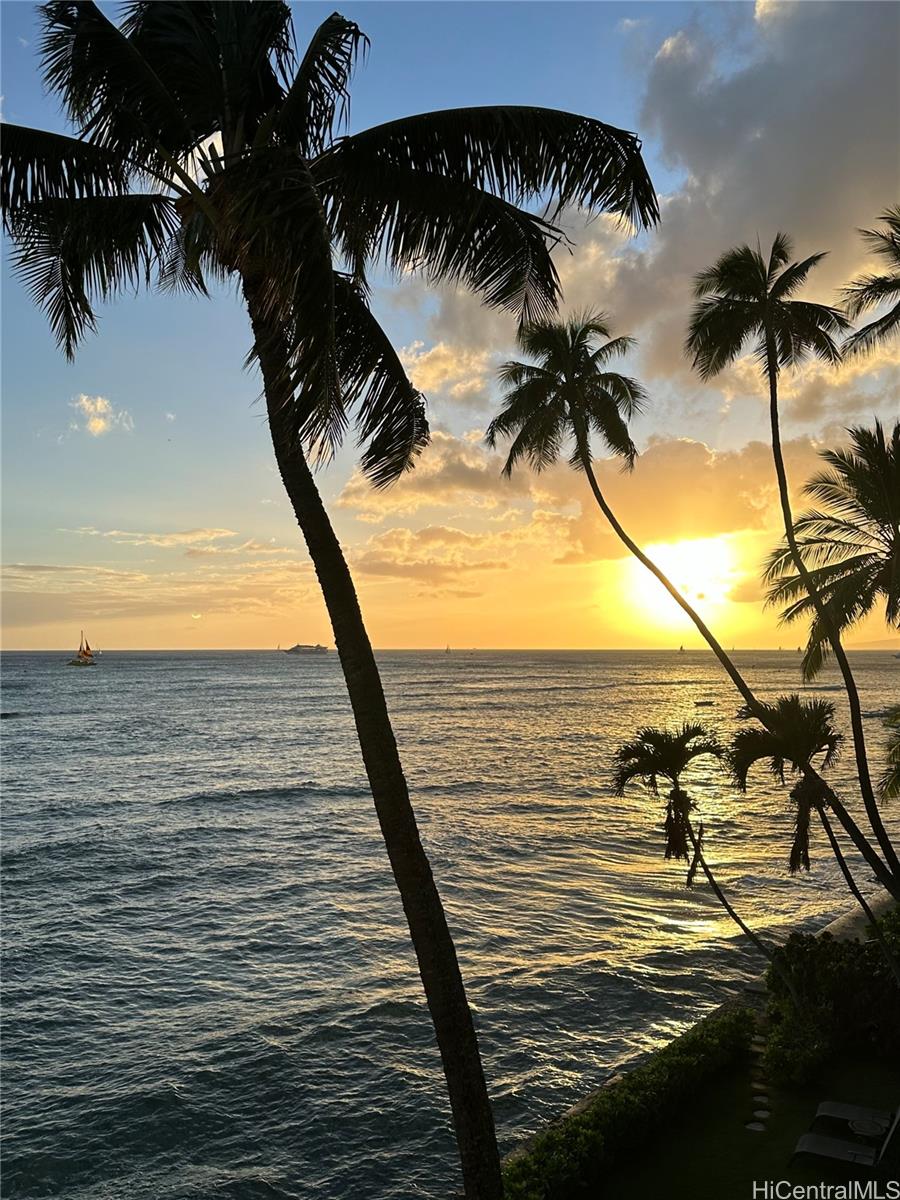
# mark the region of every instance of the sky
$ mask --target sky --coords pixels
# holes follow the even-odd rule
[[[641,454],[631,475],[602,460],[597,473],[623,523],[685,590],[727,646],[797,645],[804,635],[763,606],[758,567],[779,536],[764,390],[751,358],[704,385],[682,353],[694,275],[731,245],[790,233],[799,256],[828,249],[803,296],[833,303],[837,288],[871,264],[857,231],[897,199],[900,137],[900,5],[884,3],[425,3],[372,2],[341,7],[371,37],[371,51],[354,79],[351,130],[417,111],[474,104],[535,104],[585,113],[639,132],[663,213],[657,230],[632,239],[609,219],[566,214],[573,247],[557,255],[567,311],[595,307],[639,343],[619,368],[643,380],[652,399],[632,429]],[[243,367],[251,332],[233,291],[207,299],[127,294],[102,311],[99,329],[67,364],[40,314],[4,263],[2,288],[3,494],[3,645],[8,648],[70,648],[82,627],[102,649],[268,647],[332,639],[323,602],[275,469],[255,373]],[[483,432],[497,406],[496,366],[514,355],[514,322],[467,295],[408,277],[376,286],[373,306],[428,401],[433,438],[415,470],[388,491],[373,492],[357,472],[352,442],[317,478],[352,568],[373,643],[381,647],[693,647],[700,638],[665,594],[619,546],[596,510],[584,479],[565,466],[501,479],[502,458],[484,447]],[[844,443],[846,426],[900,417],[900,344],[838,370],[810,364],[782,380],[785,451],[796,501],[823,448]],[[7,2],[1,7],[3,120],[64,130],[57,101],[41,90],[34,5]],[[294,8],[302,44],[333,6],[310,3]],[[851,645],[892,644],[882,619],[872,618],[855,630]]]

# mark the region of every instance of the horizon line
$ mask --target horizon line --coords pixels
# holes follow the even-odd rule
[[[518,646],[514,647],[425,645],[412,647],[386,645],[373,647],[374,652],[382,651],[415,653],[432,652],[457,654],[477,652],[482,653],[523,653],[527,652],[566,653],[624,653],[628,652],[673,653],[714,652],[707,646],[686,646],[682,647],[662,646]],[[99,650],[99,654],[143,653],[287,653],[278,647],[264,646],[244,646],[240,647],[119,647]],[[733,646],[727,653],[752,652],[766,652],[796,654],[802,648],[778,646]],[[71,654],[71,647],[0,647],[0,653],[49,653]],[[848,651],[858,653],[889,653],[894,649],[900,650],[900,638],[895,645],[874,646],[870,644],[857,647],[850,645],[845,647]],[[337,654],[336,647],[327,646],[329,653]]]

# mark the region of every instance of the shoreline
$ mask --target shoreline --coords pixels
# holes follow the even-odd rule
[[[611,1076],[561,1113],[521,1139],[502,1159],[504,1169],[529,1155],[538,1140],[551,1130],[558,1129],[587,1112],[604,1092],[620,1083],[632,1072],[641,1068],[688,1036],[695,1035],[727,1014],[742,1009],[750,1009],[756,1016],[764,1012],[766,995],[765,975],[761,974],[748,981],[735,994],[728,997],[673,1038],[648,1053],[617,1068]],[[868,921],[857,902],[815,932],[816,938],[826,934],[840,941],[864,941]],[[866,897],[876,917],[881,918],[896,902],[886,892],[879,892],[874,898]]]

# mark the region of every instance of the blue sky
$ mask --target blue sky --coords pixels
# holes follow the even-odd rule
[[[763,412],[739,378],[730,391],[703,389],[672,357],[681,333],[690,272],[728,243],[718,239],[754,236],[737,145],[757,139],[745,93],[766,89],[759,122],[780,161],[781,175],[756,169],[763,237],[774,234],[773,221],[810,224],[801,187],[785,174],[798,145],[822,137],[822,129],[791,133],[791,108],[812,103],[825,65],[817,48],[818,29],[862,78],[886,37],[873,18],[871,37],[859,35],[867,5],[786,5],[773,16],[769,4],[370,3],[341,7],[372,39],[371,51],[353,83],[352,129],[407,113],[466,104],[536,104],[586,113],[642,133],[649,168],[664,202],[663,230],[632,245],[615,240],[603,225],[579,229],[579,251],[561,264],[573,299],[619,309],[644,346],[632,368],[649,372],[657,404],[637,428],[644,440],[684,436],[731,454],[764,434]],[[108,644],[197,644],[201,624],[209,645],[221,644],[230,619],[247,640],[276,638],[290,610],[286,593],[264,621],[255,592],[247,620],[230,582],[203,583],[209,562],[185,559],[186,550],[249,543],[296,550],[297,534],[274,473],[255,375],[241,368],[250,341],[246,318],[232,293],[205,302],[182,297],[126,296],[102,312],[99,335],[87,338],[74,364],[65,363],[38,311],[3,265],[4,562],[40,568],[91,567],[96,575],[78,579],[77,601],[110,629]],[[376,307],[397,346],[410,348],[434,401],[433,422],[447,437],[434,454],[476,453],[463,435],[484,426],[493,402],[489,371],[511,344],[511,330],[481,319],[473,302],[385,283],[376,293]],[[349,449],[319,478],[343,539],[371,571],[377,641],[401,645],[403,621],[397,614],[405,577],[427,578],[429,558],[415,577],[410,541],[394,576],[384,564],[391,529],[417,537],[422,528],[450,523],[475,534],[484,528],[457,491],[442,505],[390,505],[377,522],[346,495],[354,459]],[[3,115],[8,121],[64,130],[56,100],[44,95],[38,71],[36,11],[28,2],[2,5]],[[874,129],[863,165],[873,173],[827,199],[822,181],[804,181],[821,195],[821,236],[839,242],[829,285],[862,259],[853,230],[892,198],[885,194],[884,144],[893,130]],[[814,440],[848,413],[897,409],[884,395],[886,364],[839,388],[811,379],[825,398],[800,391],[789,434]],[[38,570],[13,585],[8,644],[57,644],[78,615],[57,581],[48,592]],[[148,577],[174,579],[185,604],[170,596],[171,616],[142,641],[130,610],[103,593],[103,572],[121,571],[121,587],[144,588]],[[103,437],[88,435],[79,396],[105,398],[115,419]],[[458,619],[463,597],[440,596],[441,563],[433,571],[435,626]],[[296,32],[301,46],[332,5],[296,5]],[[798,79],[782,83],[777,60],[795,43],[810,46],[809,62],[794,63]],[[314,633],[328,635],[314,590],[297,593]],[[221,532],[204,543],[170,539],[191,530]],[[471,604],[465,641],[484,645]],[[190,618],[195,605],[205,613],[220,604],[219,625]],[[528,496],[516,511],[528,523],[541,497]],[[712,218],[701,209],[718,187],[724,192]],[[559,495],[564,512],[578,513],[581,500]],[[153,535],[154,541],[107,536],[120,531]],[[455,367],[437,370],[436,346]],[[848,80],[831,81],[835,105]],[[233,560],[252,567],[255,550]],[[424,631],[406,644],[428,644]]]

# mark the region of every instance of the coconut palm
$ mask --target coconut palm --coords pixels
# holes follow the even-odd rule
[[[785,535],[791,558],[838,663],[848,696],[857,770],[861,792],[869,822],[892,872],[900,875],[900,861],[882,821],[870,776],[858,689],[840,639],[840,630],[833,624],[800,553],[795,536],[788,483],[781,442],[777,384],[783,367],[796,367],[812,354],[835,366],[842,356],[834,338],[849,327],[847,319],[836,308],[791,298],[825,255],[819,252],[801,261],[792,261],[792,243],[785,234],[778,233],[766,260],[760,250],[744,245],[725,252],[714,265],[695,276],[696,301],[685,347],[702,379],[713,378],[751,346],[768,385],[771,440]]]
[[[773,961],[771,950],[741,919],[722,890],[703,852],[704,824],[695,830],[690,816],[696,806],[681,784],[683,774],[692,763],[706,756],[720,761],[724,752],[717,739],[700,724],[684,723],[678,732],[646,726],[638,730],[635,738],[620,747],[615,756],[614,790],[616,795],[624,795],[627,784],[636,779],[642,780],[655,796],[659,794],[659,782],[661,778],[671,786],[667,794],[664,824],[666,859],[688,860],[687,886],[692,886],[699,864],[719,902],[739,928],[769,961]]]
[[[44,82],[62,101],[75,137],[4,123],[2,195],[5,224],[14,239],[14,265],[68,355],[96,324],[96,305],[141,284],[206,295],[210,281],[231,280],[247,302],[276,461],[322,588],[347,686],[375,807],[412,936],[447,1078],[467,1197],[500,1196],[499,1156],[475,1033],[443,908],[422,847],[378,672],[348,568],[310,469],[331,456],[353,424],[362,449],[362,469],[377,486],[387,484],[412,465],[429,437],[422,401],[369,305],[368,274],[374,266],[462,284],[495,306],[529,319],[555,308],[559,283],[548,251],[561,236],[549,221],[522,207],[533,201],[614,213],[640,227],[657,221],[658,205],[634,135],[586,117],[528,107],[465,108],[406,117],[344,137],[351,73],[366,39],[356,24],[335,13],[320,25],[300,58],[295,53],[290,7],[276,0],[175,0],[127,3],[118,27],[90,0],[56,0],[41,6]]]
[[[518,337],[519,346],[530,354],[531,361],[510,361],[500,369],[499,379],[504,391],[501,411],[488,427],[485,441],[494,448],[502,438],[511,442],[503,472],[507,477],[523,459],[539,472],[551,467],[566,452],[571,465],[584,472],[598,507],[626,549],[655,576],[696,627],[738,690],[748,709],[763,723],[769,710],[759,702],[737,666],[702,618],[662,571],[627,533],[606,499],[593,468],[592,433],[598,433],[612,452],[628,469],[635,460],[636,450],[627,429],[627,418],[646,401],[646,392],[635,380],[609,372],[609,360],[634,343],[629,337],[611,338],[608,319],[600,312],[585,312],[565,321],[549,319],[521,327]],[[900,900],[900,872],[891,872],[839,798],[811,765],[804,769],[824,788],[836,817],[878,879],[889,892]]]
[[[893,302],[887,312],[854,332],[844,344],[844,353],[855,354],[868,352],[895,334],[900,327],[900,204],[887,209],[879,218],[886,228],[859,231],[871,251],[887,263],[889,270],[885,273],[864,275],[852,281],[842,292],[843,305],[849,317],[854,320],[864,313]]]
[[[799,516],[794,523],[795,537],[803,560],[830,619],[831,627],[842,632],[884,603],[887,624],[900,629],[900,422],[896,422],[889,440],[878,420],[873,429],[851,428],[849,449],[822,451],[821,458],[833,469],[816,474],[804,487],[804,493],[822,505]],[[790,621],[810,617],[810,633],[803,662],[804,675],[809,680],[817,674],[829,652],[828,634],[797,571],[786,541],[769,557],[765,575],[770,603],[784,604],[783,620]]]
[[[737,786],[746,791],[750,769],[759,762],[764,762],[771,773],[784,785],[788,773],[796,778],[789,792],[796,816],[788,863],[792,874],[810,868],[810,830],[813,815],[817,816],[826,834],[831,849],[850,890],[862,908],[896,979],[900,985],[900,966],[884,939],[876,918],[856,882],[841,849],[828,814],[830,798],[808,768],[816,761],[824,770],[835,762],[841,750],[842,736],[833,726],[834,705],[823,699],[805,700],[794,694],[767,706],[766,728],[754,726],[740,730],[734,737],[728,753],[728,760]],[[739,715],[750,716],[746,709]]]

